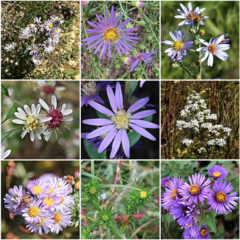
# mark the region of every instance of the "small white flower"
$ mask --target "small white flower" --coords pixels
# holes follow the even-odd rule
[[[57,90],[58,91],[64,91],[66,88],[63,86],[56,86],[56,81],[37,81],[37,84],[40,86],[41,90],[41,95],[45,95],[46,93],[46,95],[55,94]],[[60,96],[57,97],[60,98]]]
[[[191,145],[193,142],[193,140],[189,139],[185,139],[181,141],[183,142],[182,143],[186,145],[187,147]]]
[[[2,160],[5,159],[10,155],[11,151],[12,150],[9,150],[5,151],[5,146],[2,146],[1,149],[1,158]]]

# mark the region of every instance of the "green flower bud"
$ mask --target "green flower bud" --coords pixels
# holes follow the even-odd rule
[[[139,25],[144,27],[145,25],[146,27],[146,22],[142,20],[137,22]]]
[[[195,78],[195,79],[199,79],[197,80],[201,79],[201,76],[200,75],[196,75]]]
[[[139,48],[140,50],[144,50],[145,49],[145,45],[141,44],[140,43]]]
[[[153,37],[149,35],[148,37],[147,35],[147,40],[150,41],[154,40],[153,39]]]
[[[198,66],[201,66],[202,64],[201,60],[198,60],[194,63]]]
[[[190,33],[195,34],[196,34],[196,29],[192,28],[190,28],[189,31]]]
[[[121,67],[121,65],[119,63],[115,65],[116,70],[117,69],[120,69]]]
[[[134,55],[138,54],[138,52],[135,48],[132,52],[133,56]]]

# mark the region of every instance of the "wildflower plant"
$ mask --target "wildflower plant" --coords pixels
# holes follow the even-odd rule
[[[217,238],[223,238],[221,237],[216,237],[217,231],[217,217],[219,214],[223,215],[227,215],[237,211],[237,207],[239,199],[239,194],[235,189],[238,185],[236,183],[234,189],[232,182],[239,182],[239,176],[234,178],[234,172],[231,168],[235,165],[230,163],[228,170],[225,167],[229,164],[225,162],[224,166],[218,165],[213,165],[216,161],[214,163],[210,163],[207,167],[205,167],[198,173],[192,171],[194,166],[197,167],[197,162],[187,163],[188,162],[176,164],[181,166],[182,172],[181,176],[173,172],[168,176],[168,184],[166,185],[166,177],[162,178],[162,185],[164,185],[162,193],[161,203],[162,209],[162,217],[163,221],[169,216],[170,219],[174,219],[174,221],[181,229],[183,239],[210,239],[212,234]],[[163,165],[168,165],[168,162],[163,162]],[[164,226],[162,224],[163,231],[164,233]]]
[[[188,2],[188,5],[180,3],[180,9],[177,9],[179,15],[175,15],[175,18],[180,20],[181,22],[178,23],[178,29],[174,30],[174,34],[170,31],[169,33],[172,40],[165,40],[161,42],[163,44],[169,47],[164,51],[170,59],[170,67],[175,68],[181,67],[188,73],[191,78],[198,79],[203,79],[203,73],[204,61],[206,61],[208,67],[212,67],[214,63],[218,64],[218,58],[222,61],[227,61],[229,55],[226,51],[230,49],[230,40],[227,33],[220,33],[216,36],[214,36],[210,39],[203,39],[205,34],[204,26],[209,24],[208,23],[209,16],[206,16],[207,12],[207,8],[194,7],[195,3]],[[190,71],[189,67],[184,65],[184,59],[188,58],[188,54],[195,54],[196,55],[195,62],[197,70],[194,72]],[[188,39],[184,38],[186,31],[180,28],[188,29],[190,33],[195,37]]]

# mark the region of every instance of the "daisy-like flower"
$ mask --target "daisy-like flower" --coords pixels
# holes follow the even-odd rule
[[[237,198],[238,192],[229,193],[234,189],[234,188],[231,183],[227,183],[227,182],[222,180],[219,180],[215,181],[212,187],[213,187],[213,190],[210,190],[210,195],[208,198],[208,203],[210,206],[209,210],[213,210],[217,212],[215,213],[222,214],[228,214],[228,211],[231,212],[237,204],[237,202],[234,202],[240,198],[238,196]]]
[[[115,95],[110,85],[107,86],[107,93],[110,104],[113,111],[112,111],[101,105],[95,102],[91,101],[88,104],[98,111],[106,115],[110,119],[106,119],[100,118],[83,120],[83,123],[86,124],[96,126],[102,126],[97,129],[86,135],[85,139],[90,139],[106,134],[98,149],[98,153],[104,152],[108,146],[112,143],[112,150],[110,156],[111,159],[114,158],[122,142],[124,152],[127,158],[130,158],[130,147],[127,130],[133,131],[129,128],[131,128],[139,134],[155,142],[156,138],[152,135],[143,128],[151,128],[156,129],[160,127],[158,125],[147,121],[141,120],[146,117],[152,115],[157,112],[154,110],[146,110],[133,114],[135,112],[145,106],[149,100],[149,96],[141,99],[136,102],[126,110],[124,110],[123,101],[123,97],[120,83],[117,81]]]
[[[176,199],[179,195],[179,189],[183,184],[184,183],[182,179],[181,178],[173,177],[168,183],[166,188],[166,192],[164,194],[163,192],[162,206],[167,210],[173,205],[176,203]]]
[[[58,28],[54,28],[53,31],[55,34],[60,34],[61,30],[61,29],[57,27]]]
[[[54,26],[52,21],[47,21],[45,24],[45,26],[46,30],[51,32],[52,31],[53,31]]]
[[[32,55],[38,54],[38,50],[39,50],[38,46],[36,44],[32,44],[34,45],[28,47],[27,50],[30,50],[29,54]]]
[[[43,196],[40,198],[42,202],[42,204],[46,209],[50,209],[52,212],[55,208],[55,206],[59,205],[60,201],[61,203],[61,199],[57,196],[53,194],[49,193],[48,195]]]
[[[28,26],[27,28],[23,29],[20,34],[19,38],[22,39],[27,39],[32,36],[31,30]]]
[[[37,55],[33,55],[32,60],[35,65],[41,64],[42,62],[43,57],[39,54],[35,54]]]
[[[185,26],[190,25],[191,28],[194,24],[194,21],[198,20],[197,21],[197,23],[201,24],[199,25],[204,25],[204,21],[202,20],[209,18],[208,16],[201,15],[202,13],[206,8],[200,9],[198,8],[200,7],[196,7],[195,10],[193,10],[192,5],[189,1],[188,6],[188,10],[181,2],[180,5],[182,9],[183,10],[177,9],[177,11],[181,14],[174,17],[180,19],[184,19],[183,21],[179,23],[179,26]],[[197,19],[198,17],[200,19]]]
[[[69,191],[70,187],[72,189],[71,185],[65,180],[63,178],[59,178],[55,177],[56,178],[52,178],[48,181],[49,185],[51,188],[56,190],[56,195],[61,196],[59,195],[63,195],[67,193],[68,194],[72,192],[72,191],[73,190]]]
[[[98,18],[99,23],[88,22],[88,24],[96,29],[86,29],[86,33],[92,33],[95,35],[82,40],[86,45],[93,44],[86,49],[88,50],[97,46],[97,47],[94,53],[95,55],[99,51],[102,46],[102,49],[99,56],[100,59],[105,56],[108,49],[108,58],[111,58],[111,49],[114,45],[117,50],[118,54],[122,57],[122,53],[126,53],[127,51],[131,51],[134,49],[128,42],[133,44],[137,44],[139,39],[138,37],[133,36],[138,34],[133,32],[138,28],[129,28],[121,29],[125,26],[132,20],[130,19],[126,20],[122,22],[122,23],[118,25],[119,20],[124,16],[124,13],[117,18],[117,9],[115,13],[113,5],[112,5],[110,16],[109,15],[108,9],[106,9],[106,19],[103,17],[96,14],[97,20]]]
[[[59,197],[59,201],[60,200],[58,204],[55,207],[56,210],[58,211],[65,212],[69,210],[74,204],[74,197],[71,195],[63,195]]]
[[[199,229],[199,235],[198,233],[197,239],[209,239],[210,237],[209,233],[209,229],[204,223],[201,227],[200,231]]]
[[[226,61],[229,56],[226,52],[223,51],[231,49],[230,48],[230,44],[221,44],[222,40],[224,39],[224,35],[221,36],[214,39],[212,37],[211,40],[208,42],[202,39],[199,39],[199,41],[206,47],[202,47],[195,50],[197,51],[201,51],[205,52],[201,59],[201,62],[204,62],[208,57],[208,66],[213,66],[214,58],[214,56],[218,57],[220,60],[225,61]]]
[[[130,69],[129,72],[131,72],[136,68],[140,61],[141,63],[142,61],[146,64],[148,64],[150,60],[151,62],[153,59],[152,55],[157,53],[157,51],[153,51],[155,52],[148,53],[144,53],[138,52],[133,56],[129,55],[131,56],[128,56],[132,58],[132,64]]]
[[[49,54],[54,51],[55,47],[55,45],[49,41],[44,41],[43,48],[44,46],[44,51]]]
[[[227,170],[221,166],[217,165],[212,166],[209,170],[208,168],[208,172],[209,176],[210,176],[216,180],[218,179],[222,179],[226,178],[226,177],[228,174]]]
[[[64,212],[64,213],[60,211],[56,211],[53,218],[54,222],[51,228],[51,232],[58,234],[61,231],[69,225],[71,224],[71,212],[67,211],[69,212]]]
[[[21,133],[21,138],[24,138],[27,133],[30,133],[30,138],[33,143],[36,134],[36,136],[40,141],[41,139],[41,134],[45,135],[46,133],[44,130],[44,123],[51,120],[52,118],[48,116],[47,117],[43,115],[39,114],[41,107],[39,103],[36,108],[34,104],[32,104],[31,109],[30,109],[28,105],[24,105],[24,111],[20,108],[16,109],[19,111],[14,113],[15,116],[19,118],[20,119],[13,119],[12,122],[16,124],[24,125],[22,135]]]
[[[51,44],[55,44],[54,45],[59,43],[60,39],[60,34],[56,33],[52,33],[49,38],[48,40]]]
[[[188,40],[184,42],[183,41],[183,37],[184,39],[185,32],[180,30],[176,31],[175,29],[174,34],[172,32],[168,32],[173,40],[174,41],[165,40],[167,41],[162,41],[162,44],[168,45],[172,46],[164,51],[166,54],[167,52],[168,57],[170,57],[172,61],[178,61],[178,62],[182,61],[182,58],[185,58],[187,54],[187,50],[190,50],[193,45],[193,41],[192,40]]]
[[[2,160],[5,159],[10,155],[11,151],[12,150],[9,150],[5,151],[5,146],[1,146],[1,158]]]
[[[211,181],[209,179],[205,179],[205,175],[197,174],[195,173],[191,178],[189,175],[188,179],[191,185],[187,184],[189,183],[183,183],[185,184],[181,186],[179,190],[180,195],[185,196],[188,201],[189,204],[196,203],[196,205],[199,199],[201,203],[204,204],[204,199],[209,197],[210,185]]]
[[[14,50],[14,49],[17,44],[13,42],[13,43],[8,44],[3,48],[8,52],[10,52]]]
[[[171,179],[170,177],[164,177],[161,181],[161,183],[162,187],[166,188],[168,186],[169,182]]]
[[[37,81],[37,84],[40,86],[41,90],[41,95],[50,95],[54,94],[59,91],[64,91],[66,88],[63,86],[56,86],[56,81]]]
[[[55,95],[53,95],[51,101],[52,106],[48,106],[48,105],[44,100],[40,99],[39,98],[39,102],[41,105],[46,111],[45,113],[46,117],[50,118],[50,120],[45,122],[45,126],[47,127],[47,133],[45,137],[46,142],[47,141],[50,139],[52,131],[55,131],[56,137],[57,139],[57,131],[60,135],[61,133],[60,128],[63,127],[70,129],[63,124],[66,122],[74,120],[72,119],[74,118],[67,116],[72,113],[73,110],[71,109],[66,109],[66,104],[61,104],[59,108],[57,106],[57,100]]]
[[[41,17],[37,18],[38,17],[34,18],[34,22],[38,24],[39,24],[43,23],[41,21]]]
[[[51,16],[50,18],[55,25],[57,24],[61,24],[65,21],[62,20],[60,20],[62,19],[56,16]]]
[[[27,187],[28,191],[32,193],[32,194],[37,196],[39,197],[42,193],[46,191],[47,185],[47,183],[40,180],[31,180],[33,181],[29,181],[26,187]]]

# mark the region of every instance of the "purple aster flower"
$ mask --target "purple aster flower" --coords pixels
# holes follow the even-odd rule
[[[194,20],[207,8],[199,9],[199,7],[196,7],[195,10],[193,10],[192,5],[189,1],[188,6],[188,10],[181,2],[180,5],[182,9],[183,10],[177,9],[177,11],[181,14],[174,17],[180,19],[184,19],[183,21],[179,23],[179,26],[185,26],[190,25],[191,28],[194,24]],[[210,18],[207,16],[203,16],[202,18],[201,16],[201,21],[199,23],[200,25],[204,25],[203,19],[205,19]]]
[[[106,19],[103,17],[96,14],[97,20],[98,18],[99,23],[93,23],[88,21],[88,24],[96,29],[86,29],[86,33],[92,33],[95,35],[81,40],[87,45],[94,43],[86,49],[88,50],[97,46],[97,48],[94,53],[95,54],[102,48],[101,52],[99,57],[100,59],[105,56],[107,49],[108,51],[108,58],[111,58],[111,50],[112,46],[116,46],[115,47],[120,56],[128,51],[132,51],[134,49],[128,42],[133,44],[137,44],[139,39],[138,37],[130,36],[132,35],[136,35],[138,34],[133,32],[138,28],[131,28],[121,29],[125,26],[132,20],[130,19],[126,20],[118,25],[119,20],[124,16],[124,13],[117,18],[117,9],[115,13],[113,5],[112,5],[110,16],[109,15],[108,9],[106,9]]]
[[[226,37],[228,37],[228,34],[219,34],[217,37],[219,38],[223,36],[224,36],[224,37],[220,43],[223,44],[229,43],[230,39]]]
[[[48,41],[52,44],[54,45],[59,43],[60,39],[60,34],[56,33],[52,33],[49,38]]]
[[[197,235],[197,239],[209,239],[210,238],[209,231],[208,227],[204,224],[203,224],[200,229],[199,232],[198,237]]]
[[[237,197],[238,193],[236,192],[230,193],[234,188],[231,183],[227,183],[227,182],[222,180],[219,180],[215,181],[212,187],[213,187],[213,190],[210,189],[210,195],[208,199],[208,203],[210,206],[209,210],[213,210],[217,212],[215,213],[222,214],[228,214],[228,211],[231,212],[237,204],[238,203],[234,201],[239,199],[239,197]]]
[[[61,231],[69,225],[71,224],[71,213],[70,211],[66,212],[63,212],[65,213],[58,211],[60,212],[55,212],[54,215],[54,219],[53,217],[54,222],[51,228],[51,232],[59,234],[58,233]]]
[[[54,210],[56,206],[60,204],[61,200],[59,197],[53,194],[49,193],[48,195],[47,193],[47,197],[44,193],[45,196],[44,196],[40,198],[42,202],[42,204],[46,209],[50,209],[52,211]]]
[[[37,55],[33,55],[32,60],[35,65],[43,63],[42,62],[43,57],[39,54],[35,54]]]
[[[44,46],[44,51],[49,54],[54,51],[55,45],[51,43],[49,42],[51,41],[44,41],[43,48]]]
[[[221,42],[224,38],[223,34],[221,37],[218,37],[214,39],[213,38],[208,42],[202,39],[199,39],[200,42],[206,46],[196,49],[196,51],[203,51],[206,53],[202,56],[201,61],[201,62],[205,61],[208,57],[208,66],[213,66],[213,61],[214,63],[213,56],[219,57],[217,58],[221,59],[219,60],[226,61],[229,56],[228,54],[223,51],[231,49],[230,48],[230,44],[221,44]]]
[[[63,212],[67,212],[74,204],[74,197],[72,195],[68,195],[66,194],[61,196],[60,195],[59,200],[60,200],[58,204],[55,206],[55,210]]]
[[[164,51],[166,54],[167,52],[168,57],[170,57],[172,61],[178,61],[178,62],[182,61],[182,58],[185,58],[187,54],[187,50],[190,50],[193,45],[193,41],[192,40],[188,40],[184,42],[183,41],[183,37],[184,39],[185,32],[180,30],[176,31],[175,29],[174,34],[172,32],[168,32],[173,40],[174,41],[165,40],[167,41],[162,41],[162,44],[168,45],[172,46]]]
[[[34,45],[28,47],[27,50],[30,50],[29,54],[31,55],[35,55],[38,54],[38,50],[39,50],[38,46],[36,44],[32,44]]]
[[[146,53],[136,52],[138,53],[133,56],[129,55],[131,56],[128,56],[132,58],[132,63],[134,64],[132,64],[130,69],[129,72],[132,72],[134,68],[139,64],[137,63],[144,61],[145,64],[148,64],[150,60],[151,62],[153,59],[152,55],[157,53],[157,51],[155,51],[150,53]]]
[[[58,177],[54,174],[50,173],[46,173],[44,174],[37,179],[45,182],[50,180],[55,177]]]
[[[14,50],[14,49],[17,44],[13,42],[13,43],[8,44],[3,48],[8,52],[10,52]]]
[[[76,179],[80,179],[80,171],[75,171],[75,174],[74,175]]]
[[[43,193],[45,192],[47,187],[47,183],[40,180],[31,180],[33,181],[29,181],[27,185],[27,187],[28,191],[32,193],[34,195],[38,196],[38,197]]]
[[[226,178],[226,177],[228,174],[227,170],[221,166],[217,165],[212,166],[209,170],[208,168],[208,172],[209,176],[210,176],[216,180],[218,179],[222,179]]]
[[[139,134],[155,142],[156,138],[152,135],[143,128],[151,128],[156,129],[160,127],[156,124],[142,120],[140,120],[157,112],[154,110],[147,110],[132,114],[143,107],[149,101],[149,97],[144,98],[139,100],[129,107],[127,111],[124,110],[123,101],[123,97],[120,83],[118,81],[116,85],[116,90],[115,95],[110,85],[107,86],[107,92],[112,111],[101,105],[95,102],[91,101],[89,103],[93,108],[109,117],[110,119],[99,118],[95,119],[91,119],[83,120],[83,123],[86,124],[96,126],[102,126],[97,129],[86,135],[86,139],[91,139],[102,135],[107,134],[100,145],[98,149],[98,153],[104,152],[108,146],[112,143],[112,150],[110,156],[111,160],[115,156],[122,142],[124,152],[127,158],[130,158],[130,146],[127,131],[128,130],[132,131],[130,127]]]
[[[189,229],[185,229],[183,233],[183,239],[192,239],[190,234]]]
[[[166,188],[168,186],[169,182],[171,179],[170,177],[164,177],[161,181],[161,183],[162,187]]]
[[[204,204],[204,199],[209,197],[210,185],[211,181],[208,179],[206,180],[204,175],[199,174],[195,173],[191,178],[189,175],[188,179],[191,185],[187,184],[189,183],[184,183],[184,185],[180,187],[179,191],[180,195],[181,195],[187,198],[189,204],[192,204],[193,202],[197,204],[197,202],[199,199],[201,203]]]
[[[66,194],[66,193],[70,193],[72,192],[72,188],[70,184],[66,181],[61,178],[56,177],[47,181],[49,189],[46,193],[48,197],[48,193],[51,193],[53,195],[57,195],[59,197]],[[71,192],[70,190],[71,188]]]
[[[166,188],[166,192],[163,194],[162,205],[164,208],[164,209],[168,210],[172,205],[176,203],[176,198],[178,197],[179,193],[179,189],[183,184],[184,183],[182,179],[180,178],[174,177],[169,181],[167,186]]]

